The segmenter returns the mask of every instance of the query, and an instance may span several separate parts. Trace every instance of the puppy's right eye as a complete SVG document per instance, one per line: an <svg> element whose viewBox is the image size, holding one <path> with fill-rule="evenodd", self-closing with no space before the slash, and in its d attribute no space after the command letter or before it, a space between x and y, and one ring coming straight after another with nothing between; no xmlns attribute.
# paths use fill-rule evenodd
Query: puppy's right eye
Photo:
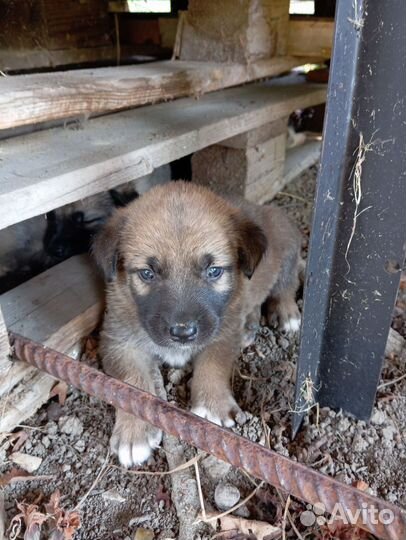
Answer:
<svg viewBox="0 0 406 540"><path fill-rule="evenodd" d="M138 273L139 277L145 282L149 282L153 281L155 277L155 273L150 269L141 269L143 270L139 270Z"/></svg>

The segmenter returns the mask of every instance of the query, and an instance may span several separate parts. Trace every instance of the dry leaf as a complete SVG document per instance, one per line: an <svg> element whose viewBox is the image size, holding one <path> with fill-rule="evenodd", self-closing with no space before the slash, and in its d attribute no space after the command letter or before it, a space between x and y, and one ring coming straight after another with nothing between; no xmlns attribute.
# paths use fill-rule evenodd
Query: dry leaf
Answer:
<svg viewBox="0 0 406 540"><path fill-rule="evenodd" d="M368 490L369 486L365 481L361 480L356 480L352 485L357 489L364 492Z"/></svg>
<svg viewBox="0 0 406 540"><path fill-rule="evenodd" d="M23 522L25 527L24 540L39 540L42 524L47 520L47 516L41 512L39 510L38 506L34 504L29 504L22 502L24 503L17 503L17 507L21 512L12 518L8 531L10 540L12 540L18 536L21 530Z"/></svg>
<svg viewBox="0 0 406 540"><path fill-rule="evenodd" d="M54 540L71 540L77 530L81 525L79 512L66 510L60 507L60 493L58 489L51 495L49 503L44 505L47 513L51 516L54 523L50 537Z"/></svg>
<svg viewBox="0 0 406 540"><path fill-rule="evenodd" d="M12 449L13 447L13 452L18 452L22 447L25 443L29 437L28 433L23 430L19 430L18 432L12 433L10 438L14 443Z"/></svg>
<svg viewBox="0 0 406 540"><path fill-rule="evenodd" d="M10 460L21 467L27 472L31 473L38 469L42 463L42 459L36 456L31 456L27 454L19 452L13 452L10 456Z"/></svg>
<svg viewBox="0 0 406 540"><path fill-rule="evenodd" d="M33 476L28 474L28 472L21 469L14 468L7 473L6 473L0 477L0 487L13 483L17 482L21 482L35 480L46 480L53 479L53 475L41 475Z"/></svg>
<svg viewBox="0 0 406 540"><path fill-rule="evenodd" d="M68 385L65 381L60 381L56 383L56 384L51 390L49 397L50 398L57 396L58 398L58 403L62 406L63 406L66 400L68 389Z"/></svg>
<svg viewBox="0 0 406 540"><path fill-rule="evenodd" d="M270 540L279 537L281 534L281 529L262 521L250 520L229 514L217 519L220 523L221 531L224 532L233 531L248 535L252 534L256 536L257 540L264 540L265 537ZM216 515L214 514L208 516L209 517Z"/></svg>

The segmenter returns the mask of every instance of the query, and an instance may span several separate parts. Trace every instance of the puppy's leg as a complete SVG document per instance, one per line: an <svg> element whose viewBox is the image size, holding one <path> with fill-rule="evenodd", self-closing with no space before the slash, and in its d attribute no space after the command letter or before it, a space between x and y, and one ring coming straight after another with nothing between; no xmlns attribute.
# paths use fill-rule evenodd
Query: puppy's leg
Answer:
<svg viewBox="0 0 406 540"><path fill-rule="evenodd" d="M227 427L234 425L234 417L240 410L232 395L230 385L230 381L233 364L238 356L238 346L232 345L226 342L221 342L211 345L199 355L195 362L191 393L192 399L192 412L219 425L223 425Z"/></svg>
<svg viewBox="0 0 406 540"><path fill-rule="evenodd" d="M267 314L269 323L275 315L278 317L280 329L290 333L294 333L300 331L301 317L296 301L296 293L299 286L300 256L296 250L288 253L283 262L281 268L280 273L267 301Z"/></svg>
<svg viewBox="0 0 406 540"><path fill-rule="evenodd" d="M241 347L245 348L253 344L255 340L256 334L260 326L261 312L261 306L254 306L254 308L245 319L244 329L243 331Z"/></svg>
<svg viewBox="0 0 406 540"><path fill-rule="evenodd" d="M271 321L275 314L278 318L280 328L286 332L295 333L300 330L301 321L301 317L295 298L296 288L283 290L276 296L272 296L267 303L268 321Z"/></svg>
<svg viewBox="0 0 406 540"><path fill-rule="evenodd" d="M116 409L116 420L110 442L111 449L118 457L121 464L126 467L136 466L141 464L151 456L153 450L159 446L162 436L162 432L151 425L119 409ZM103 355L105 371L110 375L151 393L156 394L152 375L147 365L139 359L146 355L128 347L118 353L116 348L109 353L109 347L104 347Z"/></svg>

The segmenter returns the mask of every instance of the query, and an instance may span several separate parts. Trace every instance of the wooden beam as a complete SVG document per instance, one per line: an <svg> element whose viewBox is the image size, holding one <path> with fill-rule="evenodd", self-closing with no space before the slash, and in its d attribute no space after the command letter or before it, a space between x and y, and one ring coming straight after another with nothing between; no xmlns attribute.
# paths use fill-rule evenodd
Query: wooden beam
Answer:
<svg viewBox="0 0 406 540"><path fill-rule="evenodd" d="M287 54L294 55L300 57L320 57L326 59L331 58L335 24L333 19L298 18L294 18L289 21L288 44Z"/></svg>
<svg viewBox="0 0 406 540"><path fill-rule="evenodd" d="M286 149L287 129L287 117L283 117L282 122L277 120L254 130L249 131L245 136L241 135L212 146L203 149L192 156L192 178L194 182L201 184L221 193L235 194L244 197L249 201L260 203L271 198L275 193L275 185L279 186L283 178L283 173Z"/></svg>
<svg viewBox="0 0 406 540"><path fill-rule="evenodd" d="M249 65L172 61L164 61L134 66L128 66L79 70L53 73L0 77L0 130L57 119L94 115L186 96L197 96L220 89L239 85L255 80L282 74L312 59L289 57L281 57L256 62Z"/></svg>
<svg viewBox="0 0 406 540"><path fill-rule="evenodd" d="M54 267L16 288L0 296L0 303L6 325L8 329L55 349L68 353L78 341L94 329L100 319L103 308L103 285L87 255L74 257ZM12 361L5 357L0 357L1 372L0 383L0 431L7 431L29 416L48 398L53 379L22 362Z"/></svg>
<svg viewBox="0 0 406 540"><path fill-rule="evenodd" d="M179 58L183 60L188 60L247 63L274 56L286 54L289 17L289 0L224 0L220 2L216 0L189 0L188 9L184 16L181 27Z"/></svg>
<svg viewBox="0 0 406 540"><path fill-rule="evenodd" d="M291 111L320 103L325 100L325 87L321 85L276 85L261 83L211 94L199 100L188 98L171 103L161 104L90 120L75 130L60 128L35 133L2 141L1 158L0 208L8 210L0 212L0 228L46 212L52 209L148 174L155 168L208 146L289 115Z"/></svg>
<svg viewBox="0 0 406 540"><path fill-rule="evenodd" d="M35 47L24 49L0 49L0 70L6 73L12 71L23 71L36 69L53 68L61 66L71 66L79 64L102 63L115 63L117 55L117 49L115 45L84 48L69 48L57 50L37 49ZM121 61L127 61L133 57L137 48L130 46L120 46ZM0 88L3 88L3 80L0 80ZM12 75L13 79L18 76Z"/></svg>

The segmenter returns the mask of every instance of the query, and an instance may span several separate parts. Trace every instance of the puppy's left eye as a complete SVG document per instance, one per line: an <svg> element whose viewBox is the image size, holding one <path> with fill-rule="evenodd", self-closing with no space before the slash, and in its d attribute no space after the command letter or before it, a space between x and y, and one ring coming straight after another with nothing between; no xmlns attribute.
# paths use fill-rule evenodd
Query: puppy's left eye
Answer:
<svg viewBox="0 0 406 540"><path fill-rule="evenodd" d="M222 275L224 271L225 270L221 267L212 266L208 268L206 272L207 277L211 280L215 280L219 279Z"/></svg>
<svg viewBox="0 0 406 540"><path fill-rule="evenodd" d="M155 277L155 273L150 269L141 269L143 270L139 270L138 274L141 279L145 282L149 282L153 281Z"/></svg>

